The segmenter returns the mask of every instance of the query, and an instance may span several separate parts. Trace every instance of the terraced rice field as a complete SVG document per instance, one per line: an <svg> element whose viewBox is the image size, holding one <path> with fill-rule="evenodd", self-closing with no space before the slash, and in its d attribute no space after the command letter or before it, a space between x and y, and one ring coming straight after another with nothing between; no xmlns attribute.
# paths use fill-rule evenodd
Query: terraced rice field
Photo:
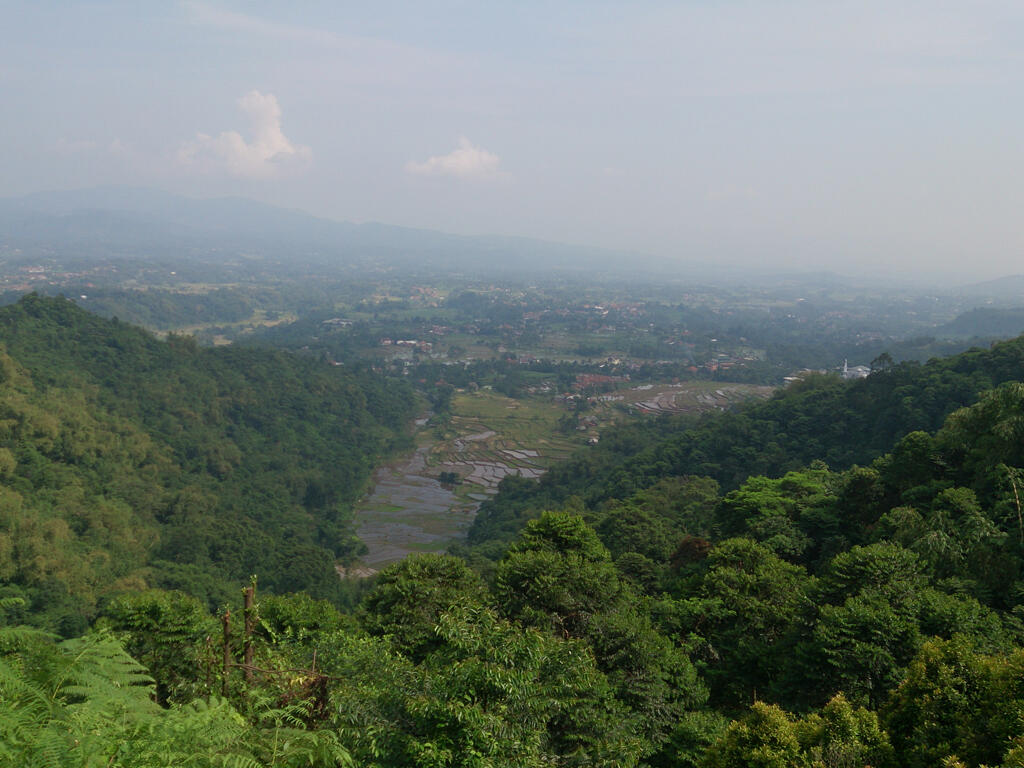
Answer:
<svg viewBox="0 0 1024 768"><path fill-rule="evenodd" d="M476 511L477 502L463 500L441 485L427 470L425 458L428 448L420 447L407 459L377 470L374 477L375 489L356 509L357 534L370 550L363 560L364 567L376 570L413 552L443 551L449 542L464 535Z"/></svg>
<svg viewBox="0 0 1024 768"><path fill-rule="evenodd" d="M441 435L426 419L416 420L418 449L410 456L376 471L374 491L356 507L357 533L370 550L363 560L363 567L376 570L413 552L443 551L452 540L464 537L481 501L496 493L501 480L510 475L538 478L554 463L564 459L587 441L592 429L566 436L557 431L557 422L568 411L555 401L535 398L514 400L490 391L458 393L453 401L452 414ZM772 388L710 382L688 382L681 384L645 385L625 388L604 396L594 414L604 425L629 416L610 408L620 403L644 414L722 409L752 397L768 397ZM437 479L441 472L454 472L462 481L454 486L443 486ZM598 413L604 404L604 418Z"/></svg>
<svg viewBox="0 0 1024 768"><path fill-rule="evenodd" d="M557 435L555 429L557 420L565 412L553 402L532 399L516 400L489 392L459 394L455 399L450 429L458 436L434 445L428 456L428 464L439 472L456 472L463 480L461 491L465 494L493 494L504 477L517 474L524 477L537 478L554 462L566 458L582 441Z"/></svg>
<svg viewBox="0 0 1024 768"><path fill-rule="evenodd" d="M373 491L356 508L357 533L369 549L362 565L376 570L413 552L443 551L451 540L463 537L481 501L497 491L498 484L505 476L517 474L527 477L539 477L551 463L566 458L581 442L580 438L570 439L555 435L555 424L563 411L553 403L529 400L518 401L487 391L459 394L453 404L453 415L443 440L438 438L429 424L417 421L419 446L412 456L376 471ZM441 472L455 472L463 481L455 487L444 487L436 480Z"/></svg>
<svg viewBox="0 0 1024 768"><path fill-rule="evenodd" d="M657 414L693 412L708 410L723 410L751 398L767 398L775 389L771 387L741 384L726 384L714 382L683 382L669 385L644 385L614 394L641 412Z"/></svg>

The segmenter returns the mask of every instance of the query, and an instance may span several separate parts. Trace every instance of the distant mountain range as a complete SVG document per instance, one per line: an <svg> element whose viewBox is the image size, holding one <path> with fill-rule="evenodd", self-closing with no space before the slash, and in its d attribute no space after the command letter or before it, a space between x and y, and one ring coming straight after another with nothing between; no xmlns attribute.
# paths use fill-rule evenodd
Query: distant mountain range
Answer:
<svg viewBox="0 0 1024 768"><path fill-rule="evenodd" d="M841 287L859 289L899 288L901 283L829 272L717 264L683 256L669 260L642 253L505 236L469 236L376 223L354 223L324 218L239 197L191 198L156 189L113 186L74 190L42 192L16 198L0 198L0 257L83 259L148 257L189 258L211 263L243 255L289 264L310 263L346 268L393 268L478 274L534 276L554 272L585 274L589 277L656 276L659 281L782 288L790 288L799 296L803 290ZM964 299L1006 306L1024 305L1024 274L963 287L957 291Z"/></svg>
<svg viewBox="0 0 1024 768"><path fill-rule="evenodd" d="M558 269L570 271L631 269L658 265L655 260L637 254L523 238L492 236L466 236L374 223L357 224L331 220L238 197L195 199L146 188L108 187L81 190L48 192L0 200L0 247L58 256L195 254L219 251L328 263L505 272Z"/></svg>
<svg viewBox="0 0 1024 768"><path fill-rule="evenodd" d="M1005 276L997 279L980 282L968 285L960 289L959 293L965 297L988 297L1002 304L1019 305L1024 304L1024 275L1019 274Z"/></svg>
<svg viewBox="0 0 1024 768"><path fill-rule="evenodd" d="M940 338L1011 338L1024 333L1024 308L995 308L984 307L973 309L958 316L953 320L936 328L933 334Z"/></svg>

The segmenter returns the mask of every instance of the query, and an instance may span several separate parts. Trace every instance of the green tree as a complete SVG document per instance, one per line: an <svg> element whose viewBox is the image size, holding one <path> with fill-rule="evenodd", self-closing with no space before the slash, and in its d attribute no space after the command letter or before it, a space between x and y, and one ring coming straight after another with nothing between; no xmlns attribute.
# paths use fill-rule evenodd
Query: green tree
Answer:
<svg viewBox="0 0 1024 768"><path fill-rule="evenodd" d="M396 649L417 663L440 644L435 630L443 613L457 606L479 606L487 603L487 592L482 580L459 558L446 555L423 554L410 556L390 566L381 573L374 588L364 600L360 614L363 625L371 635L388 637Z"/></svg>
<svg viewBox="0 0 1024 768"><path fill-rule="evenodd" d="M627 553L635 553L643 555L653 562L660 563L666 562L677 547L681 534L673 532L666 521L649 510L629 502L614 504L604 513L604 517L596 529L601 539L615 558Z"/></svg>
<svg viewBox="0 0 1024 768"><path fill-rule="evenodd" d="M478 607L456 607L441 616L437 628L438 643L418 666L394 653L380 639L343 635L331 639L324 669L337 680L330 695L335 727L358 760L366 764L390 768L450 766L514 765L528 768L553 765L635 766L645 745L635 734L636 720L614 697L606 678L596 669L592 653L581 640L567 641L499 619L490 609Z"/></svg>
<svg viewBox="0 0 1024 768"><path fill-rule="evenodd" d="M712 701L718 705L736 707L749 700L754 691L766 691L778 677L783 664L786 640L794 624L808 606L810 579L803 568L786 562L765 546L749 539L738 538L724 541L713 548L704 562L704 571L696 588L696 595L683 600L682 632L689 634L699 656L706 659L706 676L711 686Z"/></svg>
<svg viewBox="0 0 1024 768"><path fill-rule="evenodd" d="M788 473L782 478L751 477L737 490L730 492L722 500L715 514L725 536L745 536L762 542L780 556L792 561L801 561L814 542L808 533L814 533L819 540L829 533L829 521L833 495L827 484L829 473L824 469L811 469Z"/></svg>
<svg viewBox="0 0 1024 768"><path fill-rule="evenodd" d="M593 530L578 516L547 512L528 523L497 568L495 583L496 600L507 615L528 625L551 630L567 638L585 636L592 615L614 609L622 602L625 588L607 550Z"/></svg>
<svg viewBox="0 0 1024 768"><path fill-rule="evenodd" d="M842 690L853 703L877 707L902 676L903 669L921 644L920 619L922 607L921 593L926 583L914 554L895 544L880 543L865 547L856 547L835 557L822 575L818 592L819 608L809 633L790 660L790 673L787 678L804 702L820 703L835 690Z"/></svg>
<svg viewBox="0 0 1024 768"><path fill-rule="evenodd" d="M796 725L792 718L779 707L761 702L756 702L747 715L731 724L720 739L709 749L704 764L705 768L803 768L809 764L800 747Z"/></svg>
<svg viewBox="0 0 1024 768"><path fill-rule="evenodd" d="M811 713L797 724L798 739L809 758L808 764L813 768L848 768L854 766L870 766L874 768L894 768L898 763L888 735L881 727L876 713L860 707L854 708L842 694L837 694L822 709L820 713Z"/></svg>
<svg viewBox="0 0 1024 768"><path fill-rule="evenodd" d="M926 642L908 666L906 675L885 706L883 713L886 725L903 763L908 768L919 768L940 764L943 759L954 756L973 766L999 763L1020 734L1020 714L1024 705L1024 652L1018 649L1009 656L988 656L981 654L968 638L958 637L950 641L934 640Z"/></svg>
<svg viewBox="0 0 1024 768"><path fill-rule="evenodd" d="M579 516L557 513L546 513L529 523L497 568L495 590L498 604L508 617L563 638L584 640L592 650L598 667L608 678L618 698L640 717L637 726L653 746L660 744L683 712L701 705L708 694L685 653L656 630L634 591L621 579L607 549Z"/></svg>

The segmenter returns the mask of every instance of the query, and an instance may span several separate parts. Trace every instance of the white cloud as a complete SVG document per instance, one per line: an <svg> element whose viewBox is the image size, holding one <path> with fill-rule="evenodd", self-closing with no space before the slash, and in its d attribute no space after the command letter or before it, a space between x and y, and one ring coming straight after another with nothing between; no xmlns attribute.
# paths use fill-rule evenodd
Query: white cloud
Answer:
<svg viewBox="0 0 1024 768"><path fill-rule="evenodd" d="M499 169L500 159L497 155L474 145L465 137L460 137L457 148L446 155L434 156L422 162L409 162L405 168L409 173L421 175L447 175L465 178L489 176L494 175Z"/></svg>
<svg viewBox="0 0 1024 768"><path fill-rule="evenodd" d="M183 165L205 171L227 171L230 175L246 178L268 178L287 168L300 167L308 163L311 157L311 150L307 147L293 144L283 133L281 127L281 110L275 96L254 90L239 99L238 106L248 115L252 129L252 141L247 141L238 131L225 131L216 136L199 133L194 140L183 144L178 150L177 159Z"/></svg>

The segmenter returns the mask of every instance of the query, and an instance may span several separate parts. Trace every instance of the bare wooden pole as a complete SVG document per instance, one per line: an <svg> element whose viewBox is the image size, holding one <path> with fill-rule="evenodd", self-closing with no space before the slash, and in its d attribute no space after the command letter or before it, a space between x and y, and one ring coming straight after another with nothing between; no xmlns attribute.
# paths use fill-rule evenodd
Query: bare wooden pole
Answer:
<svg viewBox="0 0 1024 768"><path fill-rule="evenodd" d="M211 636L207 635L205 641L204 657L205 677L205 698L208 702L212 689L212 677L213 673L214 659Z"/></svg>
<svg viewBox="0 0 1024 768"><path fill-rule="evenodd" d="M222 689L222 695L226 697L228 693L229 671L231 664L230 635L230 610L226 609L222 617L223 633L223 666Z"/></svg>
<svg viewBox="0 0 1024 768"><path fill-rule="evenodd" d="M1015 499L1018 517L1020 543L1024 546L1024 517L1022 517L1021 503L1016 481L1015 470L1012 468L1007 467L1009 477L1011 481Z"/></svg>
<svg viewBox="0 0 1024 768"><path fill-rule="evenodd" d="M250 685L254 682L253 663L253 653L252 636L255 626L255 586L251 585L243 590L244 603L244 674L246 683Z"/></svg>

